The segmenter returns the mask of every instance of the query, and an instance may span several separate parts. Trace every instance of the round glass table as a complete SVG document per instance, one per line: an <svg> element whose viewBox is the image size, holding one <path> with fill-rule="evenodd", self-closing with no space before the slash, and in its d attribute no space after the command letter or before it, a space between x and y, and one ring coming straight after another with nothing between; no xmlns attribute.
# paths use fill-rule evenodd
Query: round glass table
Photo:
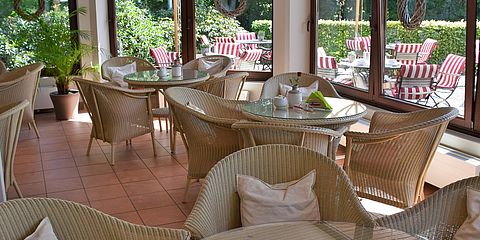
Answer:
<svg viewBox="0 0 480 240"><path fill-rule="evenodd" d="M324 240L330 239L335 240L343 239L348 240L353 239L364 240L371 240L416 239L415 237L402 231L380 227L370 227L358 226L353 223L331 222L322 221L318 222L290 222L266 224L239 228L213 235L203 239L214 240L225 240L256 239L260 240L269 239L281 240L285 239Z"/></svg>
<svg viewBox="0 0 480 240"><path fill-rule="evenodd" d="M323 126L331 128L335 128L339 126L349 125L354 123L364 116L367 112L366 106L358 102L352 100L339 98L326 97L327 102L332 106L332 110L326 110L314 108L289 108L285 110L275 109L272 99L265 99L245 104L243 110L245 115L249 118L253 120L267 122L265 121L317 126Z"/></svg>
<svg viewBox="0 0 480 240"><path fill-rule="evenodd" d="M128 83L130 87L140 87L160 89L165 89L169 87L182 86L187 86L196 83L205 81L209 79L210 75L206 72L190 69L183 69L183 74L179 77L172 77L171 71L167 71L167 76L160 76L158 70L142 71L129 74L124 76L124 81Z"/></svg>

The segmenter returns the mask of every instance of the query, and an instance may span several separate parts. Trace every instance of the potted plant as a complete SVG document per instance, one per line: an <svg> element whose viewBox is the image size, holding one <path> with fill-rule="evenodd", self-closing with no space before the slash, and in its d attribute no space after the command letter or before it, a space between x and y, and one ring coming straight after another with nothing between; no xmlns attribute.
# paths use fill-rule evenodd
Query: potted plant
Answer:
<svg viewBox="0 0 480 240"><path fill-rule="evenodd" d="M211 46L208 44L201 44L200 46L201 50L201 54L205 56L206 55L211 52Z"/></svg>
<svg viewBox="0 0 480 240"><path fill-rule="evenodd" d="M78 90L72 89L70 87L74 76L81 75L89 68L80 65L81 58L92 52L94 48L88 45L79 43L79 38L88 39L88 35L84 32L70 30L68 23L69 18L86 12L84 8L80 8L71 14L59 12L57 16L46 16L38 19L38 27L34 49L35 49L35 58L40 61L44 62L46 66L46 70L43 74L47 76L51 76L55 78L57 91L49 94L53 104L57 120L65 120L74 118L78 111L79 95Z"/></svg>

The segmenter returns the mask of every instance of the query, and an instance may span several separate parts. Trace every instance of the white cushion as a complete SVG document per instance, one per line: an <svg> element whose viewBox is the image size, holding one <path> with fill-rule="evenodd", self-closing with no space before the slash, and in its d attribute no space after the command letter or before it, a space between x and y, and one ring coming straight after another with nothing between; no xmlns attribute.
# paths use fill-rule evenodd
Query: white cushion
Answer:
<svg viewBox="0 0 480 240"><path fill-rule="evenodd" d="M203 71L208 73L211 74L215 74L219 72L223 69L222 60L210 61L206 59L201 58L200 60L199 58L198 69L199 71Z"/></svg>
<svg viewBox="0 0 480 240"><path fill-rule="evenodd" d="M244 227L261 224L289 221L299 221L320 220L319 207L317 197L313 190L316 178L316 172L313 170L299 180L271 185L255 177L243 175L237 175L237 189L241 202L240 207L242 224Z"/></svg>
<svg viewBox="0 0 480 240"><path fill-rule="evenodd" d="M36 228L35 232L25 238L25 240L57 240L57 237L56 237L49 219L48 217L45 217Z"/></svg>
<svg viewBox="0 0 480 240"><path fill-rule="evenodd" d="M467 209L468 217L456 233L454 237L455 240L472 240L476 239L476 240L480 239L480 191L473 189L467 189Z"/></svg>
<svg viewBox="0 0 480 240"><path fill-rule="evenodd" d="M107 70L108 75L113 82L122 87L128 87L127 83L123 81L124 76L128 74L136 72L136 62L132 62L132 63L123 66L115 67L108 67Z"/></svg>
<svg viewBox="0 0 480 240"><path fill-rule="evenodd" d="M309 96L310 96L311 93L318 90L318 81L314 81L310 86L307 86L299 87L299 91L302 93L302 97L305 98ZM286 96L286 93L292 89L293 88L289 85L280 83L280 91L281 95Z"/></svg>
<svg viewBox="0 0 480 240"><path fill-rule="evenodd" d="M186 107L187 107L195 111L200 113L205 114L205 111L202 109L198 107L190 102L188 102L186 103Z"/></svg>

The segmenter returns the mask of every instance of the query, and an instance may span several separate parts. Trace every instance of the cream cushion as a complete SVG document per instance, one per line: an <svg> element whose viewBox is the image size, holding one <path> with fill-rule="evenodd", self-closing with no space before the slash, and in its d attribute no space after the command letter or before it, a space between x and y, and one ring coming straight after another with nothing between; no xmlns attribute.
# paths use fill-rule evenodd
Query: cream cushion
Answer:
<svg viewBox="0 0 480 240"><path fill-rule="evenodd" d="M57 240L57 237L56 237L49 219L48 217L45 217L36 228L35 232L25 238L25 240Z"/></svg>
<svg viewBox="0 0 480 240"><path fill-rule="evenodd" d="M261 224L290 221L297 221L320 220L319 207L317 197L313 190L316 178L316 173L314 169L312 171L300 179L289 182L270 185L255 177L243 175L237 175L237 190L241 201L240 206L241 220L244 227Z"/></svg>
<svg viewBox="0 0 480 240"><path fill-rule="evenodd" d="M467 218L460 228L457 231L454 237L455 240L469 240L480 239L480 191L473 189L467 189L467 211L468 215Z"/></svg>
<svg viewBox="0 0 480 240"><path fill-rule="evenodd" d="M302 93L302 97L305 98L307 98L313 92L318 90L318 81L314 81L310 86L307 86L299 87L299 91ZM279 83L280 87L280 91L281 95L286 96L287 92L291 90L292 88L292 86L285 84Z"/></svg>
<svg viewBox="0 0 480 240"><path fill-rule="evenodd" d="M107 72L113 82L122 87L128 87L128 85L123 79L125 75L136 72L136 62L132 62L132 63L122 66L116 67L109 67L107 68Z"/></svg>
<svg viewBox="0 0 480 240"><path fill-rule="evenodd" d="M199 59L198 66L198 70L206 72L210 74L214 74L219 72L223 69L222 60L210 61L209 61L206 59Z"/></svg>

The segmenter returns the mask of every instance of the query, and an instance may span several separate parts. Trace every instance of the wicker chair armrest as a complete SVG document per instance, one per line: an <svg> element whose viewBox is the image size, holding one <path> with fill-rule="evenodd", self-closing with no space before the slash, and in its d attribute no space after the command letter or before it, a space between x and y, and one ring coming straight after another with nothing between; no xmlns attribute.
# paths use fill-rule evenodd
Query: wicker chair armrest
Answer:
<svg viewBox="0 0 480 240"><path fill-rule="evenodd" d="M254 122L245 120L241 120L236 122L232 125L232 128L237 129L245 129L257 127L275 129L291 132L308 133L328 135L334 137L340 137L346 132L347 128L343 127L338 130L329 129L320 127L303 125L289 124L272 123L260 122Z"/></svg>

